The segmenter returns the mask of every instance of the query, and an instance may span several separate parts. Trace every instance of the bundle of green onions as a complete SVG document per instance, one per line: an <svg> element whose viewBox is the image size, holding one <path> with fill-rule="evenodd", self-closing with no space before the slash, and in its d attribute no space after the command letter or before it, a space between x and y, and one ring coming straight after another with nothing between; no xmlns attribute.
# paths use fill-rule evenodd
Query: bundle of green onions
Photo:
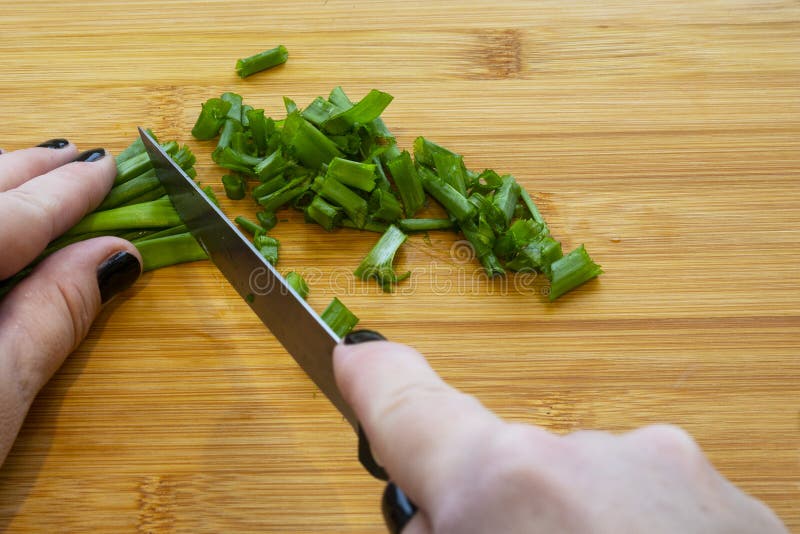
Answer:
<svg viewBox="0 0 800 534"><path fill-rule="evenodd" d="M249 193L260 206L257 223L238 216L238 223L252 234L257 247L273 263L277 262L278 241L266 235L277 223L276 211L287 206L303 211L307 220L329 231L342 227L379 232L383 235L353 273L363 279L373 278L387 291L409 274L397 275L392 265L396 252L410 232L442 230L460 232L471 244L478 259L489 277L505 275L506 270L543 273L551 283L548 297L552 301L603 272L592 260L582 245L564 256L560 242L554 239L530 195L509 175L501 175L490 169L478 172L467 169L462 156L420 136L414 142L412 155L399 147L380 116L392 100L391 95L374 89L354 104L339 86L326 98L319 96L302 110L290 98L284 98L286 117L277 120L266 116L264 111L245 104L239 94L228 92L205 102L191 133L199 140L218 139L212 158L220 166L232 172L221 179L227 196L235 200L245 198L249 182L256 182ZM446 218L416 218L431 196L447 213Z"/></svg>
<svg viewBox="0 0 800 534"><path fill-rule="evenodd" d="M131 241L141 253L143 260L143 270L147 271L180 263L207 258L206 254L182 223L159 181L141 140L137 140L116 157L117 173L113 187L100 205L66 233L52 242L32 263L15 276L0 282L0 298L6 294L12 287L30 273L34 266L54 252L72 243L100 236L118 236ZM190 176L195 176L194 165L196 158L187 146L180 147L174 140L161 145Z"/></svg>

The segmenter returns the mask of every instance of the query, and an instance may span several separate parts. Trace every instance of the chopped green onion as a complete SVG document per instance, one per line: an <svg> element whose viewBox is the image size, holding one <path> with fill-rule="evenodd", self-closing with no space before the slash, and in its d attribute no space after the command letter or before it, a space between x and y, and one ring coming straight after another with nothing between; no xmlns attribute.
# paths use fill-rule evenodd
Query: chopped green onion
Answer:
<svg viewBox="0 0 800 534"><path fill-rule="evenodd" d="M234 221L243 229L253 236L256 236L263 233L266 233L267 230L244 216L239 216L235 217Z"/></svg>
<svg viewBox="0 0 800 534"><path fill-rule="evenodd" d="M287 283L301 298L306 299L308 295L309 291L309 287L304 279L301 275L294 271L289 271L284 277Z"/></svg>
<svg viewBox="0 0 800 534"><path fill-rule="evenodd" d="M367 220L368 206L367 201L332 177L326 176L319 176L315 178L312 186L313 190L330 202L342 207L347 215L359 228L363 227Z"/></svg>
<svg viewBox="0 0 800 534"><path fill-rule="evenodd" d="M321 125L325 131L335 134L339 134L344 133L352 128L355 124L365 124L377 119L380 115L393 99L390 94L373 89L361 100L349 108L331 117Z"/></svg>
<svg viewBox="0 0 800 534"><path fill-rule="evenodd" d="M308 218L322 226L326 230L330 231L340 224L344 214L342 208L333 205L325 201L321 196L317 195L305 209L305 213Z"/></svg>
<svg viewBox="0 0 800 534"><path fill-rule="evenodd" d="M425 172L423 166L418 169L422 172L422 180L423 188L444 207L446 211L460 222L466 221L474 216L477 210L474 205L449 184L444 182L436 175L430 171Z"/></svg>
<svg viewBox="0 0 800 534"><path fill-rule="evenodd" d="M194 261L208 258L207 254L189 232L152 239L134 243L143 258L143 270L147 271L179 263Z"/></svg>
<svg viewBox="0 0 800 534"><path fill-rule="evenodd" d="M368 205L371 216L375 219L387 222L394 222L400 218L402 214L402 208L399 202L391 192L376 188L370 198Z"/></svg>
<svg viewBox="0 0 800 534"><path fill-rule="evenodd" d="M420 232L436 230L446 230L454 228L454 223L451 219L443 218L420 218L418 219L399 219L395 224L403 231L408 233L413 232Z"/></svg>
<svg viewBox="0 0 800 534"><path fill-rule="evenodd" d="M400 155L387 162L387 166L398 189L405 211L407 217L413 217L416 212L424 205L425 199L425 193L419 176L410 155L407 151L402 151Z"/></svg>
<svg viewBox="0 0 800 534"><path fill-rule="evenodd" d="M602 269L598 264L594 263L586 251L583 244L551 265L552 271L551 287L548 300L553 301L568 292L587 281L592 279L603 273Z"/></svg>
<svg viewBox="0 0 800 534"><path fill-rule="evenodd" d="M351 331L357 324L360 320L335 296L332 301L321 314L321 318L339 337L343 337Z"/></svg>
<svg viewBox="0 0 800 534"><path fill-rule="evenodd" d="M202 104L202 109L191 132L196 139L203 140L207 140L215 138L219 133L225 121L227 114L231 107L231 103L225 101L220 98L211 98Z"/></svg>
<svg viewBox="0 0 800 534"><path fill-rule="evenodd" d="M255 73L275 67L286 62L288 58L288 51L284 45L279 45L272 49L266 50L245 58L238 59L235 68L237 73L241 78L245 78Z"/></svg>
<svg viewBox="0 0 800 534"><path fill-rule="evenodd" d="M353 273L358 277L365 280L374 277L385 291L391 291L392 286L408 277L410 272L398 276L393 269L393 263L396 252L408 237L394 225L390 225L386 231Z"/></svg>
<svg viewBox="0 0 800 534"><path fill-rule="evenodd" d="M239 200L245 197L245 182L241 177L233 175L224 175L222 178L223 187L227 197L232 200Z"/></svg>
<svg viewBox="0 0 800 534"><path fill-rule="evenodd" d="M370 193L375 187L375 181L376 177L374 164L356 162L339 157L335 157L330 162L327 169L326 176L334 178L343 184L347 186L365 191Z"/></svg>
<svg viewBox="0 0 800 534"><path fill-rule="evenodd" d="M279 250L280 243L277 239L265 234L260 233L255 236L253 243L255 247L264 258L269 262L274 265L278 262Z"/></svg>
<svg viewBox="0 0 800 534"><path fill-rule="evenodd" d="M256 215L259 222L261 226L265 231L269 231L277 225L277 218L274 212L263 211L259 211Z"/></svg>

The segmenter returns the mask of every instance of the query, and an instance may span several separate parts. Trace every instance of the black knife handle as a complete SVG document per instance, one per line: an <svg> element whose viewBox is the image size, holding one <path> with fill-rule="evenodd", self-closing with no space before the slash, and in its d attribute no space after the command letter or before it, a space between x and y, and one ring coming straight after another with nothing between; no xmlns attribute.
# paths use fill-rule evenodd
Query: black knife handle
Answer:
<svg viewBox="0 0 800 534"><path fill-rule="evenodd" d="M404 493L401 489L392 482L388 482L383 494L381 506L387 528L391 534L399 534L417 511L417 507ZM374 477L380 480L389 481L388 472L374 459L369 441L360 423L357 430L358 434L358 458L363 467ZM344 339L344 343L348 345L357 344L372 341L378 341L387 340L381 334L368 330L360 330L349 333Z"/></svg>

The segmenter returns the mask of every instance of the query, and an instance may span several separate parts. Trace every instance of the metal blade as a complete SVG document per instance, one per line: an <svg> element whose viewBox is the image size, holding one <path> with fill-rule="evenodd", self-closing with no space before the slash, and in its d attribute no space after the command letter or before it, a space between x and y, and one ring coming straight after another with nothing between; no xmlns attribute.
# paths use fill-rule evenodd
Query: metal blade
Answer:
<svg viewBox="0 0 800 534"><path fill-rule="evenodd" d="M342 397L336 385L333 370L332 352L340 339L287 283L271 264L265 260L252 244L191 179L143 129L139 128L140 135L155 169L156 175L167 192L183 222L207 253L213 262L283 346L355 429L358 425L355 415Z"/></svg>

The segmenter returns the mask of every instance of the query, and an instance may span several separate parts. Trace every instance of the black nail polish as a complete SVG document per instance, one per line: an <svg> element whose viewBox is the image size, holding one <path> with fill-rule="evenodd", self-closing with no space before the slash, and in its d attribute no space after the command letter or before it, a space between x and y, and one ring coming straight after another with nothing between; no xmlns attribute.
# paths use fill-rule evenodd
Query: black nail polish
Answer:
<svg viewBox="0 0 800 534"><path fill-rule="evenodd" d="M395 484L390 482L385 489L382 500L382 510L386 526L388 531L393 534L399 534L417 511L417 507Z"/></svg>
<svg viewBox="0 0 800 534"><path fill-rule="evenodd" d="M41 147L55 149L60 149L66 147L70 142L66 139L60 138L56 138L44 142L36 146Z"/></svg>
<svg viewBox="0 0 800 534"><path fill-rule="evenodd" d="M141 266L138 259L131 253L124 251L119 251L108 258L97 268L97 278L102 302L105 303L117 294L128 288L134 283L141 273Z"/></svg>
<svg viewBox="0 0 800 534"><path fill-rule="evenodd" d="M103 148L96 148L83 152L76 157L74 161L93 162L98 160L104 157L106 153Z"/></svg>
<svg viewBox="0 0 800 534"><path fill-rule="evenodd" d="M351 332L344 337L344 344L349 345L358 344L371 341L386 341L385 337L378 333L370 330L359 330Z"/></svg>

